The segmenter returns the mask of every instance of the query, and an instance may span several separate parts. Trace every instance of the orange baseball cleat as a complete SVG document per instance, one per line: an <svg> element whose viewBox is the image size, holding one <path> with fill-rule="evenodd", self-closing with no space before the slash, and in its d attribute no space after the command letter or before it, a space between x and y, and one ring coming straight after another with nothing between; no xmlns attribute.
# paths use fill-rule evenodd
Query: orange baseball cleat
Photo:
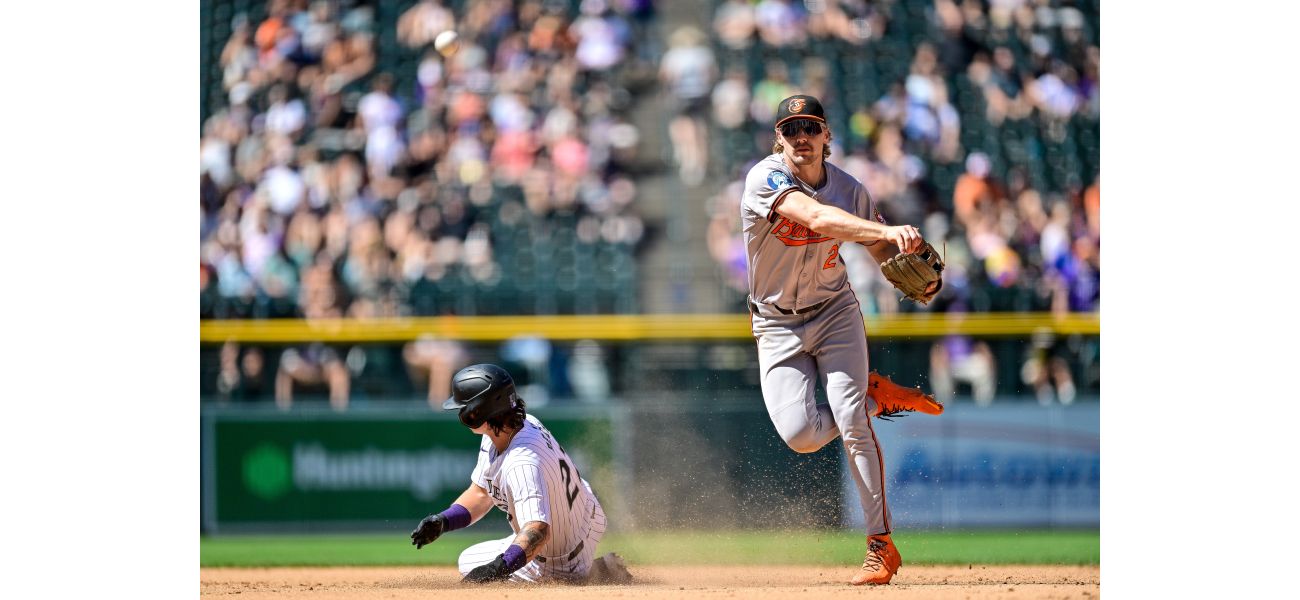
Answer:
<svg viewBox="0 0 1300 600"><path fill-rule="evenodd" d="M941 415L945 407L935 400L933 395L926 394L918 388L905 388L894 383L887 377L872 371L869 376L868 387L868 393L875 401L875 409L869 416L887 418L903 412L920 412L931 415Z"/></svg>
<svg viewBox="0 0 1300 600"><path fill-rule="evenodd" d="M878 585L888 584L901 566L901 556L894 545L889 534L868 536L868 549L860 572L849 582L854 585L861 585L865 584Z"/></svg>

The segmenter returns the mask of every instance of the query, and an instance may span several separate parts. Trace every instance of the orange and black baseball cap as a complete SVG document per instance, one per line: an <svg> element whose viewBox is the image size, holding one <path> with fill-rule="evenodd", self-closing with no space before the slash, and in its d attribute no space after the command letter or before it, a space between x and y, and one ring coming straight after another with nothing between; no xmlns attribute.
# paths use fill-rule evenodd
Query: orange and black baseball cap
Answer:
<svg viewBox="0 0 1300 600"><path fill-rule="evenodd" d="M796 119L810 119L826 124L824 109L819 100L813 96L805 95L793 95L781 101L777 110L774 128L779 128L785 122Z"/></svg>

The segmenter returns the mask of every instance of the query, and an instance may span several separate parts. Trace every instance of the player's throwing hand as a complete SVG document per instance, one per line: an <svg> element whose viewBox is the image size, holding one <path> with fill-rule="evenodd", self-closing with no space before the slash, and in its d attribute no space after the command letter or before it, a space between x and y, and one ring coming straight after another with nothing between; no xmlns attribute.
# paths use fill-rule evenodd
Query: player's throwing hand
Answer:
<svg viewBox="0 0 1300 600"><path fill-rule="evenodd" d="M445 531L447 519L441 514L433 514L424 518L410 536L413 544L419 549L428 544L432 543Z"/></svg>
<svg viewBox="0 0 1300 600"><path fill-rule="evenodd" d="M886 239L898 247L902 253L912 253L919 249L923 239L918 229L911 225L902 225L898 226L889 227L886 233Z"/></svg>

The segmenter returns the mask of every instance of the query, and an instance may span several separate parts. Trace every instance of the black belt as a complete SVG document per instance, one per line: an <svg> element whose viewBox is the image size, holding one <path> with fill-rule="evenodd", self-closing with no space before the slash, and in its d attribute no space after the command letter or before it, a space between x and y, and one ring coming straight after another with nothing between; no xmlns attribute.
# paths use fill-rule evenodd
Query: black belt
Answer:
<svg viewBox="0 0 1300 600"><path fill-rule="evenodd" d="M569 555L568 554L567 560L571 561L583 550L584 546L584 542L580 541L579 543Z"/></svg>
<svg viewBox="0 0 1300 600"><path fill-rule="evenodd" d="M564 558L568 561L572 561L583 550L585 542L580 541L578 545L574 548L575 549ZM537 562L545 563L547 559L541 556L536 557Z"/></svg>
<svg viewBox="0 0 1300 600"><path fill-rule="evenodd" d="M780 313L787 315L798 315L811 313L819 309L831 300L829 299L801 309L793 310L785 309L777 305L773 304L768 305ZM759 313L758 307L752 299L748 301L754 313Z"/></svg>

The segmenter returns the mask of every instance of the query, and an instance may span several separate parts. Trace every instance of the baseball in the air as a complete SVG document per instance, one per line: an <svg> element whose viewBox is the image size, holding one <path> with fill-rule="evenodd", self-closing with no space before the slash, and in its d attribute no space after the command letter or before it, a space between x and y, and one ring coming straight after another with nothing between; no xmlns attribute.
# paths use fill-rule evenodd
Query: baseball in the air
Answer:
<svg viewBox="0 0 1300 600"><path fill-rule="evenodd" d="M455 31L448 30L441 33L435 38L434 45L436 50L445 57L449 57L456 53L460 46L458 35Z"/></svg>

